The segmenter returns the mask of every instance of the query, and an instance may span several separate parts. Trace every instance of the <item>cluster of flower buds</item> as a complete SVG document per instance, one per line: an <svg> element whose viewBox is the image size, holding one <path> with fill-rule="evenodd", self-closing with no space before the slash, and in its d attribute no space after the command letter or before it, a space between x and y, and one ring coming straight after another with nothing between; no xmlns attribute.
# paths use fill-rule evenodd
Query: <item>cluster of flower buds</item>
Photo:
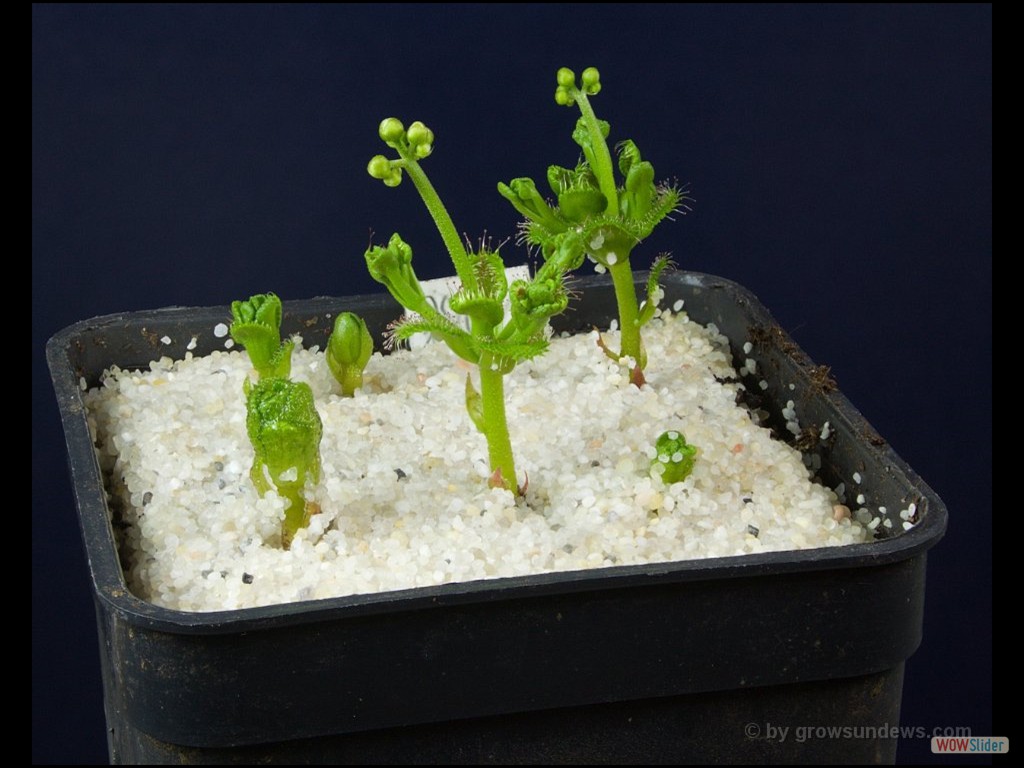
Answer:
<svg viewBox="0 0 1024 768"><path fill-rule="evenodd" d="M571 106L575 104L577 94L595 95L601 91L600 77L598 69L590 66L584 70L581 77L582 87L577 87L575 74L571 69L563 67L559 69L556 75L557 85L555 96L556 103L563 106Z"/></svg>
<svg viewBox="0 0 1024 768"><path fill-rule="evenodd" d="M421 121L415 121L406 129L399 119L391 117L383 120L379 127L379 135L387 145L397 150L401 158L410 157L417 160L425 158L433 152L434 133ZM367 169L370 176L383 181L388 186L393 187L398 185L402 179L403 159L391 160L382 155L376 155L370 160Z"/></svg>

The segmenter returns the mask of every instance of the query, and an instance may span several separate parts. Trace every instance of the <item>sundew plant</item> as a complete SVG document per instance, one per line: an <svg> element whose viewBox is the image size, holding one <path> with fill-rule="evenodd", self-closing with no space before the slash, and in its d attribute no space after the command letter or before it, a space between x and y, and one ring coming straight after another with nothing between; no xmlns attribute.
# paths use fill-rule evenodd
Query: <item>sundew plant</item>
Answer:
<svg viewBox="0 0 1024 768"><path fill-rule="evenodd" d="M297 531L309 524L309 508L304 492L307 481L319 482L321 465L319 449L322 436L322 422L315 407L313 391L307 383L289 380L294 341L279 339L283 305L275 293L253 295L248 301L233 301L230 332L233 339L245 347L258 377L256 384L246 379L244 386L247 408L246 428L255 453L250 478L261 497L273 486L286 505L281 534L283 548L288 550Z"/></svg>
<svg viewBox="0 0 1024 768"><path fill-rule="evenodd" d="M337 316L325 350L325 354L330 371L341 387L342 395L346 397L353 397L355 390L363 386L363 372L373 352L373 342L365 321L353 312L342 312Z"/></svg>
<svg viewBox="0 0 1024 768"><path fill-rule="evenodd" d="M598 69L591 67L584 70L579 81L573 71L564 67L557 72L556 104L569 107L578 106L581 115L571 136L582 151L582 157L573 169L555 165L549 166L546 179L558 205L550 205L530 178L519 178L498 185L499 191L526 219L523 229L525 241L540 248L545 256L557 250L568 232L580 237L588 256L612 277L618 308L621 339L617 353L601 342L606 354L630 365L632 383L642 387L647 360L640 329L653 318L661 293L657 280L670 263L666 255L659 256L652 266L643 303L638 303L630 261L632 250L672 213L686 211L687 198L673 185L655 182L654 165L643 159L637 145L629 139L617 144L617 164L608 146L609 123L598 119L589 100L602 90Z"/></svg>
<svg viewBox="0 0 1024 768"><path fill-rule="evenodd" d="M373 246L364 254L371 276L385 287L400 304L413 314L392 325L390 342L394 344L424 331L445 342L457 356L479 366L479 390L467 375L466 404L471 420L487 441L492 486L520 491L508 429L504 395L504 378L520 362L541 355L548 347L549 319L565 310L570 299L565 283L566 273L581 266L584 256L583 241L577 233L559 233L544 250L546 260L531 279L508 282L502 257L484 242L475 250L467 247L420 163L433 152L434 133L421 122L415 121L406 128L398 118L387 118L379 124L379 137L397 156L378 155L369 160L368 173L390 187L398 186L407 174L433 219L454 266L459 285L449 304L452 311L469 319L469 331L465 330L455 317L440 313L428 302L412 265L412 249L396 232L385 246Z"/></svg>

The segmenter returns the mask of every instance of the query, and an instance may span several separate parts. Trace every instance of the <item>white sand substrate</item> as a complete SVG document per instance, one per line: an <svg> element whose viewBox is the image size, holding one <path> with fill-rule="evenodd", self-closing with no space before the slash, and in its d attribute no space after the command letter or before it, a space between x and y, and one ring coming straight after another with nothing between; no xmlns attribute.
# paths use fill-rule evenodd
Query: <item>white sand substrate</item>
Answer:
<svg viewBox="0 0 1024 768"><path fill-rule="evenodd" d="M101 464L110 474L122 523L127 577L132 592L158 605L188 611L213 611L508 576L850 544L871 539L865 520L835 514L836 493L811 481L801 455L754 423L748 410L735 404L737 387L727 340L716 331L667 312L646 326L647 384L642 390L628 384L628 371L598 349L596 332L553 340L545 356L518 366L506 379L507 410L520 484L530 479L525 497L488 487L486 441L472 426L465 408L465 377L471 369L440 343L370 359L364 386L353 398L342 398L320 351L296 349L291 377L312 385L323 424L321 482L306 494L322 508L286 552L279 545L284 502L272 491L260 499L248 476L253 454L246 432L243 382L251 370L246 354L236 349L178 361L163 358L144 372L114 370L86 398ZM685 481L667 487L649 470L654 441L665 430L680 430L699 451L694 471ZM618 334L605 334L614 349Z"/></svg>

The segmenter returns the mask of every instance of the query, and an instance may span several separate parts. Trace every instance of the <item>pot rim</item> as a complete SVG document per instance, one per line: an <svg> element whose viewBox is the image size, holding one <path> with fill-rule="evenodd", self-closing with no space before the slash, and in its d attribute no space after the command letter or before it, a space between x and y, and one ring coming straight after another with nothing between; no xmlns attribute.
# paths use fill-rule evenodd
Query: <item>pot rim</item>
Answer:
<svg viewBox="0 0 1024 768"><path fill-rule="evenodd" d="M110 513L88 427L81 387L69 355L83 334L125 326L126 322L159 324L202 315L227 318L224 307L171 307L154 310L109 314L74 323L53 335L47 343L46 354L64 426L73 486L96 600L132 624L183 634L219 634L353 617L540 596L673 583L760 576L771 577L789 573L880 566L915 557L937 544L946 530L948 513L941 499L886 443L868 445L884 469L912 492L904 502L915 501L921 520L911 529L879 541L835 547L785 551L498 578L215 612L188 612L156 606L133 595L126 587L110 522ZM675 271L662 278L663 287L675 286L697 291L723 291L732 294L757 323L776 332L786 348L782 361L788 380L809 386L813 364L750 291L729 279L697 272ZM325 312L344 300L348 306L360 301L360 308L392 309L398 307L384 293L340 298L323 297L284 302L286 318ZM837 390L821 394L837 412L833 428L861 437L878 434L843 394ZM586 291L609 284L606 276L577 278L573 283ZM644 285L648 273L636 272L636 285ZM153 348L165 355L169 348ZM88 456L92 461L72 459Z"/></svg>

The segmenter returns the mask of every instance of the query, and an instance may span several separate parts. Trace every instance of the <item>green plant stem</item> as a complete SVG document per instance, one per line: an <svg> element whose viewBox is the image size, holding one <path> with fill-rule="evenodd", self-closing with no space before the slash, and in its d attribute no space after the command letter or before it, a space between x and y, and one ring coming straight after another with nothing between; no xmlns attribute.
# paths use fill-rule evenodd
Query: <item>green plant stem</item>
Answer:
<svg viewBox="0 0 1024 768"><path fill-rule="evenodd" d="M284 549L288 549L297 531L306 526L310 520L306 510L306 502L302 495L302 485L289 483L282 483L276 490L289 504L285 511L285 517L282 523L282 544Z"/></svg>
<svg viewBox="0 0 1024 768"><path fill-rule="evenodd" d="M488 446L490 467L492 472L499 471L505 487L515 492L518 488L512 450L508 429L505 409L503 373L490 368L490 354L483 354L479 367L483 420L486 427L485 436Z"/></svg>
<svg viewBox="0 0 1024 768"><path fill-rule="evenodd" d="M586 94L578 89L574 95L591 138L592 160L592 169L598 181L600 190L607 198L606 215L613 216L618 215L619 209L618 194L614 174L614 167L609 149L600 128L599 122Z"/></svg>
<svg viewBox="0 0 1024 768"><path fill-rule="evenodd" d="M619 312L620 328L620 356L632 357L638 367L643 368L642 350L637 296L628 257L620 255L618 261L608 268L613 282Z"/></svg>
<svg viewBox="0 0 1024 768"><path fill-rule="evenodd" d="M490 354L482 353L479 360L480 386L483 420L485 426L484 435L488 445L489 461L492 472L499 472L503 485L511 490L517 491L517 481L505 409L503 371L491 369L492 360ZM450 216L426 174L415 158L400 151L404 167L430 213L451 257L458 276L464 288L474 290L479 287L472 263ZM475 318L472 322L472 335L477 338L494 335L494 328Z"/></svg>
<svg viewBox="0 0 1024 768"><path fill-rule="evenodd" d="M353 397L356 389L362 387L363 383L363 371L353 364L352 366L346 366L343 374L338 380L342 391L342 395L346 397Z"/></svg>
<svg viewBox="0 0 1024 768"><path fill-rule="evenodd" d="M477 281L463 243L451 218L431 182L416 159L402 153L405 169L417 190L434 221L444 243L450 254L458 276L464 287L471 289L477 289Z"/></svg>

